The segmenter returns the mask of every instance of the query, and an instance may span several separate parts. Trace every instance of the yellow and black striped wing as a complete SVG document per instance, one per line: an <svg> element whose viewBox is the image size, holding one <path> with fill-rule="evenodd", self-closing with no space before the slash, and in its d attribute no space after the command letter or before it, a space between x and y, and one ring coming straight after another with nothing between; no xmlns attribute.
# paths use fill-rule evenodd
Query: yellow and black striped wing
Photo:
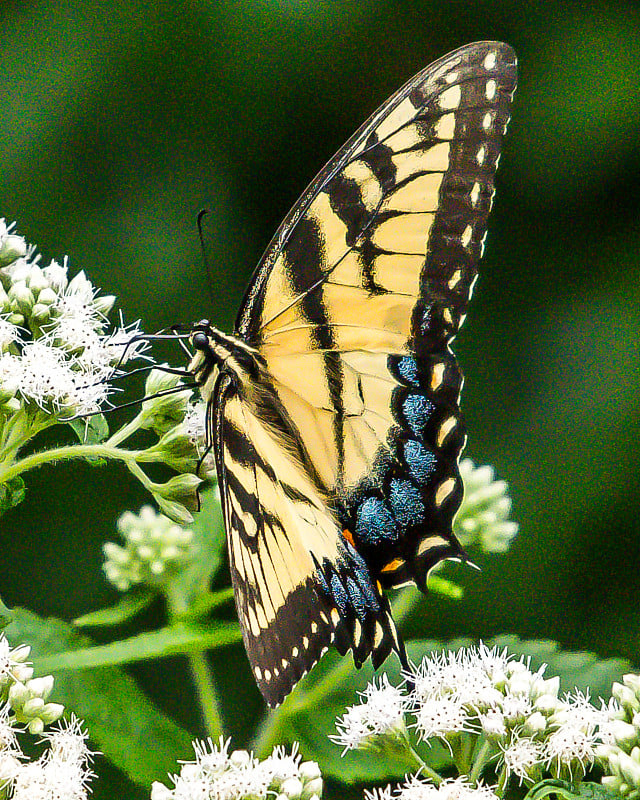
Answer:
<svg viewBox="0 0 640 800"><path fill-rule="evenodd" d="M302 461L303 455L296 442L279 423L272 427L236 390L231 379L226 378L219 389L215 438L232 577L238 614L247 653L260 691L270 705L276 706L333 643L342 654L351 648L358 667L371 654L377 667L394 648L404 661L404 652L380 586L373 581L365 561L350 542L344 538L337 517L329 508L328 501Z"/></svg>
<svg viewBox="0 0 640 800"><path fill-rule="evenodd" d="M516 59L511 47L494 41L467 45L427 67L386 102L323 169L287 216L256 271L237 320L236 334L260 354L279 423L270 427L272 441L254 453L256 429L246 410L240 415L230 399L219 398L222 420L238 433L232 454L228 430L218 430L226 448L225 490L232 563L245 565L247 542L255 542L252 565L260 564L286 540L293 543L297 571L274 565L258 581L243 582L237 565L236 597L242 614L253 604L269 605L261 625L243 624L250 661L261 672L277 658L289 661L287 648L300 652L301 636L311 642L303 669L313 663L333 630L305 611L307 600L330 612L341 604L350 646L359 662L371 652L376 662L395 646L387 625L383 645L369 621L361 633L367 614L382 626L387 614L382 604L376 609L348 579L358 574L381 602L381 588L412 581L424 589L427 570L443 558L462 554L452 534L452 520L461 500L462 488L457 463L465 438L458 410L462 378L449 346L464 318L482 251L494 189L494 178L516 81ZM268 452L278 448L278 467L250 479L252 464L272 463ZM322 524L300 525L290 508L295 496L300 516L324 514ZM341 579L328 587L319 565L336 564ZM341 560L345 547L356 556ZM300 485L287 478L287 466Z"/></svg>

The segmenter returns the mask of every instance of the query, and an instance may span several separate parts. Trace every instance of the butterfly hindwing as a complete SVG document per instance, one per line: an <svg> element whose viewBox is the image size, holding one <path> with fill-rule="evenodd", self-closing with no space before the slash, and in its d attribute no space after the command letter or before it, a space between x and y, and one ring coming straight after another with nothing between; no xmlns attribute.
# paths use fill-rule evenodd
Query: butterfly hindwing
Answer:
<svg viewBox="0 0 640 800"><path fill-rule="evenodd" d="M449 345L464 319L482 250L494 188L494 177L516 78L515 56L510 46L482 41L462 48L430 65L390 98L327 164L287 216L256 270L237 320L235 345L228 352L251 351L252 379L238 365L236 377L219 382L213 398L217 411L217 458L237 606L247 652L260 689L269 703L278 703L332 642L342 653L351 648L357 666L370 655L376 667L393 649L404 657L382 589L412 581L424 589L427 571L442 558L463 554L452 533L452 521L463 494L457 463L466 438L458 409L462 377ZM236 370L233 360L217 355L225 370ZM227 338L216 345L226 353Z"/></svg>
<svg viewBox="0 0 640 800"><path fill-rule="evenodd" d="M373 581L365 561L342 534L339 524L298 458L295 443L288 442L282 431L275 432L236 392L230 382L223 381L218 394L216 437L221 490L236 604L246 649L258 685L268 703L276 706L333 643L342 654L351 649L358 667L370 654L380 664L393 648L404 658L387 601Z"/></svg>

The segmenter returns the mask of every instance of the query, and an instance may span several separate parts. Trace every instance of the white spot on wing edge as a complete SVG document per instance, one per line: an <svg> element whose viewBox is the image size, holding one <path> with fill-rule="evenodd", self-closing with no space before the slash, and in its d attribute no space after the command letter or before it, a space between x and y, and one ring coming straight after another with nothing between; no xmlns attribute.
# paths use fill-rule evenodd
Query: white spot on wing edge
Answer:
<svg viewBox="0 0 640 800"><path fill-rule="evenodd" d="M492 100L495 98L497 87L497 82L494 80L489 80L486 84L485 92L487 100Z"/></svg>
<svg viewBox="0 0 640 800"><path fill-rule="evenodd" d="M496 51L491 51L486 54L483 65L486 70L490 70L494 68L496 64L497 56Z"/></svg>
<svg viewBox="0 0 640 800"><path fill-rule="evenodd" d="M436 506L441 506L444 501L449 497L453 490L455 486L455 480L452 478L448 478L441 483L436 492L435 499Z"/></svg>

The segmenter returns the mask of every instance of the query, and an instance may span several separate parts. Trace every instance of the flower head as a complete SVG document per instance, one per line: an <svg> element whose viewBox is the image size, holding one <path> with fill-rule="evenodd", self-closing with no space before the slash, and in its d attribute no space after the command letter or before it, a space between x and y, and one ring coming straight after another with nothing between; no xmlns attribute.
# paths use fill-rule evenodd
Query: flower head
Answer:
<svg viewBox="0 0 640 800"><path fill-rule="evenodd" d="M407 698L400 689L390 684L386 675L382 675L377 684L375 680L360 694L364 702L348 708L346 712L336 723L339 734L329 737L344 748L343 752L349 750L373 745L379 737L390 736L395 737L404 735L404 705Z"/></svg>

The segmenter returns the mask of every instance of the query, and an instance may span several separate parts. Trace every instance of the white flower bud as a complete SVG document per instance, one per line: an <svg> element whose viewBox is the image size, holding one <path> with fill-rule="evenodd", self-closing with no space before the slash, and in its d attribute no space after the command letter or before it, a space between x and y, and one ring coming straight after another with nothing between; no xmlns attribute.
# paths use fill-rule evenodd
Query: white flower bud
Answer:
<svg viewBox="0 0 640 800"><path fill-rule="evenodd" d="M38 304L49 306L53 305L57 300L58 296L54 290L48 286L40 291L38 295Z"/></svg>
<svg viewBox="0 0 640 800"><path fill-rule="evenodd" d="M116 297L112 295L103 295L93 298L93 307L102 315L106 317L111 311L115 303Z"/></svg>
<svg viewBox="0 0 640 800"><path fill-rule="evenodd" d="M52 675L48 675L39 678L35 678L28 681L27 686L28 689L32 694L46 699L53 689L54 679Z"/></svg>
<svg viewBox="0 0 640 800"><path fill-rule="evenodd" d="M238 769L242 769L248 767L251 763L252 758L248 751L244 750L237 750L232 752L229 756L229 763Z"/></svg>
<svg viewBox="0 0 640 800"><path fill-rule="evenodd" d="M313 797L319 797L322 795L323 787L323 780L321 776L316 778L304 784L304 788L301 796L301 800L312 800Z"/></svg>
<svg viewBox="0 0 640 800"><path fill-rule="evenodd" d="M618 754L618 767L621 775L625 781L633 786L640 787L640 763L633 756L633 750L631 756L621 751Z"/></svg>
<svg viewBox="0 0 640 800"><path fill-rule="evenodd" d="M34 670L33 667L28 664L24 663L19 663L14 666L12 671L14 679L19 682L24 684L33 677Z"/></svg>
<svg viewBox="0 0 640 800"><path fill-rule="evenodd" d="M64 712L64 705L57 703L50 702L45 704L40 713L40 716L44 723L48 725L60 719Z"/></svg>
<svg viewBox="0 0 640 800"><path fill-rule="evenodd" d="M44 730L44 723L42 719L37 717L29 721L27 727L30 733L36 735L41 734Z"/></svg>
<svg viewBox="0 0 640 800"><path fill-rule="evenodd" d="M301 797L303 789L303 784L297 777L288 777L282 784L280 788L282 794L291 800L299 800Z"/></svg>
<svg viewBox="0 0 640 800"><path fill-rule="evenodd" d="M12 707L20 707L30 698L30 694L27 689L25 684L18 680L14 680L16 681L10 686L8 696L9 701Z"/></svg>
<svg viewBox="0 0 640 800"><path fill-rule="evenodd" d="M10 288L8 293L13 308L24 313L30 313L35 301L33 294L24 282L19 282L13 284Z"/></svg>
<svg viewBox="0 0 640 800"><path fill-rule="evenodd" d="M549 715L557 710L561 701L559 699L556 694L542 694L536 698L534 705L536 709L545 714Z"/></svg>
<svg viewBox="0 0 640 800"><path fill-rule="evenodd" d="M163 784L157 781L152 782L151 795L151 800L173 800L174 795L172 791Z"/></svg>
<svg viewBox="0 0 640 800"><path fill-rule="evenodd" d="M40 697L32 697L25 702L22 708L22 713L26 716L36 716L43 709L45 704L43 699Z"/></svg>
<svg viewBox="0 0 640 800"><path fill-rule="evenodd" d="M526 719L523 727L525 732L531 735L542 732L547 728L547 721L544 715L539 712L535 712Z"/></svg>
<svg viewBox="0 0 640 800"><path fill-rule="evenodd" d="M4 788L15 779L22 765L19 759L11 752L4 750L0 750L0 796L5 796L1 794Z"/></svg>
<svg viewBox="0 0 640 800"><path fill-rule="evenodd" d="M633 690L636 694L640 694L640 675L632 673L629 673L623 676L623 684Z"/></svg>

